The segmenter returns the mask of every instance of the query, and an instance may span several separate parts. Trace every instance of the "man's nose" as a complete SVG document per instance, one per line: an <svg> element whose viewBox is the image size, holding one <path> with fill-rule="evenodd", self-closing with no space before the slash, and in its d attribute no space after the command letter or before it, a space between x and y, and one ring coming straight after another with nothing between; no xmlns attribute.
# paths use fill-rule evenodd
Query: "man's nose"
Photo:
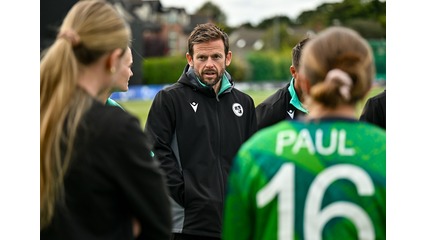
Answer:
<svg viewBox="0 0 426 240"><path fill-rule="evenodd" d="M214 60L210 57L209 57L206 62L206 67L213 67L214 65Z"/></svg>

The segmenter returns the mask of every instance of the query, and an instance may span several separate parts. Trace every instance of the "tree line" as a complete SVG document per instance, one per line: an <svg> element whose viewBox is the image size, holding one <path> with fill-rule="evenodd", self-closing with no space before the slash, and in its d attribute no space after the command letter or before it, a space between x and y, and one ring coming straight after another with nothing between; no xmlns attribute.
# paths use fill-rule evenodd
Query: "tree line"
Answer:
<svg viewBox="0 0 426 240"><path fill-rule="evenodd" d="M236 29L243 27L251 29L259 29L271 32L276 28L278 23L280 31L280 39L287 39L294 29L306 29L314 32L318 32L332 25L340 25L352 28L358 32L366 39L378 39L382 40L386 38L386 1L374 0L343 0L342 2L332 3L323 3L314 9L302 12L296 19L292 19L285 15L275 16L265 19L258 24L254 25L248 22L236 27L231 27L227 25L227 19L226 15L220 8L220 7L209 1L200 7L194 14L208 16L214 22L228 33L232 33ZM281 49L287 47L292 46L293 41L288 42L282 42ZM289 44L289 46L284 45Z"/></svg>

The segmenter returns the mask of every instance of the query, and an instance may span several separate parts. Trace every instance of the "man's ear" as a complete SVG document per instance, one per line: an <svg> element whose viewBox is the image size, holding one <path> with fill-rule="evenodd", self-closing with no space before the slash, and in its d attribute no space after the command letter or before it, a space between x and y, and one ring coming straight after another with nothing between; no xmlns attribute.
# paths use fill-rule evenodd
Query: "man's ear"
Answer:
<svg viewBox="0 0 426 240"><path fill-rule="evenodd" d="M225 63L225 64L227 68L230 64L232 59L232 52L230 51L229 50L227 56L226 54Z"/></svg>
<svg viewBox="0 0 426 240"><path fill-rule="evenodd" d="M187 52L186 55L187 62L192 68L193 66L193 59L191 55Z"/></svg>
<svg viewBox="0 0 426 240"><path fill-rule="evenodd" d="M297 73L297 72L294 66L292 64L290 67L290 72L294 79L295 78L297 77L295 76Z"/></svg>
<svg viewBox="0 0 426 240"><path fill-rule="evenodd" d="M121 58L123 51L123 49L118 48L111 52L107 58L106 65L106 71L108 71L112 73L114 73L117 69L119 65L119 62Z"/></svg>

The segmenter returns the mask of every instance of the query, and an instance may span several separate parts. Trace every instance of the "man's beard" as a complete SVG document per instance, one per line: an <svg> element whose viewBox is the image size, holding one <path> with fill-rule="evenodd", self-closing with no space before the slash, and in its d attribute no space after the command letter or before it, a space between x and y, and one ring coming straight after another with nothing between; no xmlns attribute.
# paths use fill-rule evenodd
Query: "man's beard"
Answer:
<svg viewBox="0 0 426 240"><path fill-rule="evenodd" d="M204 75L202 71L201 76L200 75L198 72L197 75L201 82L207 86L213 87L214 86L222 79L224 72L218 73L216 71L216 75L217 77L212 81L208 81L203 77L202 76Z"/></svg>

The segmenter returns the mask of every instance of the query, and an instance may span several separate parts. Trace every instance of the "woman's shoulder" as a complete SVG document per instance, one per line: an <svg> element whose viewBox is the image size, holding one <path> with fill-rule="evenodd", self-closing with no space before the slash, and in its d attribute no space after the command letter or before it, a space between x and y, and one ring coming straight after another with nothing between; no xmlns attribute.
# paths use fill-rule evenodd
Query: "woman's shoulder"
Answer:
<svg viewBox="0 0 426 240"><path fill-rule="evenodd" d="M93 127L102 129L107 128L109 132L112 132L122 130L123 127L127 127L130 125L134 127L141 128L139 121L135 116L129 113L118 107L114 106L108 106L101 104L95 103L88 112L86 117L86 121Z"/></svg>

